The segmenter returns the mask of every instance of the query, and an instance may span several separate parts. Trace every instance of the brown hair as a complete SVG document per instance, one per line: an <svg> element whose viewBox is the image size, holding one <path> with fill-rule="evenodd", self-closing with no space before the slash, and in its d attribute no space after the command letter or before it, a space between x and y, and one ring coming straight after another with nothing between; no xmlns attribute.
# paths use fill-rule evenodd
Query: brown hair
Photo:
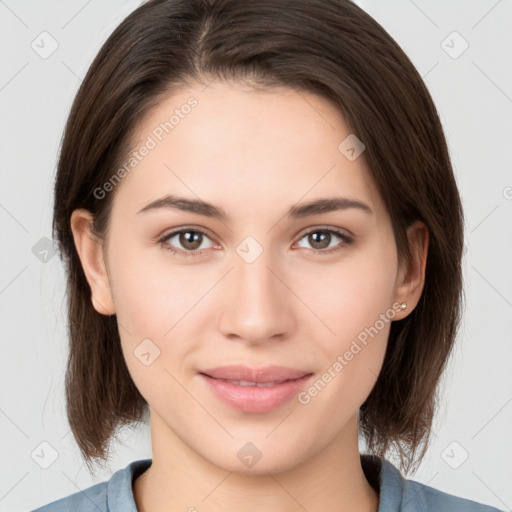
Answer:
<svg viewBox="0 0 512 512"><path fill-rule="evenodd" d="M88 468L107 458L109 442L119 427L140 421L148 406L132 381L122 354L116 317L99 315L92 306L91 293L74 244L69 220L74 209L85 208L94 214L94 228L99 236L106 236L113 192L100 199L93 192L109 180L131 146L139 119L172 91L196 81L204 84L213 79L245 81L255 87L285 86L317 94L331 101L366 148L362 155L389 210L401 263L411 257L405 230L417 218L429 228L429 248L424 289L417 307L403 320L392 322L383 368L372 391L359 409L360 431L364 436L368 451L382 457L392 447L399 451L401 468L408 472L422 443L421 459L426 451L437 401L437 386L452 349L461 315L462 287L463 212L440 119L427 88L410 60L387 32L363 10L348 0L152 0L136 9L115 30L97 54L75 98L64 133L56 177L53 231L67 270L70 348L65 382L68 421Z"/></svg>

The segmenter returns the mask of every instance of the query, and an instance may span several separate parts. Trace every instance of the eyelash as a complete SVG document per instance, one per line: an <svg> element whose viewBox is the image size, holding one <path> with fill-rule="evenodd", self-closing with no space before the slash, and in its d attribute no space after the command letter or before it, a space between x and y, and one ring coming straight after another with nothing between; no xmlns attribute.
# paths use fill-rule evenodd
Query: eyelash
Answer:
<svg viewBox="0 0 512 512"><path fill-rule="evenodd" d="M175 236L175 235L187 232L199 233L209 238L208 234L202 230L197 228L181 228L181 229L174 231L165 235L158 240L164 249L176 255L184 257L197 256L201 255L203 250L186 251L173 248L172 246L168 245L167 241ZM327 229L317 228L303 234L299 240L301 240L305 237L313 233L328 233L333 234L341 239L342 243L330 249L311 249L317 255L321 255L330 254L338 251L352 243L352 239L342 232L331 228Z"/></svg>

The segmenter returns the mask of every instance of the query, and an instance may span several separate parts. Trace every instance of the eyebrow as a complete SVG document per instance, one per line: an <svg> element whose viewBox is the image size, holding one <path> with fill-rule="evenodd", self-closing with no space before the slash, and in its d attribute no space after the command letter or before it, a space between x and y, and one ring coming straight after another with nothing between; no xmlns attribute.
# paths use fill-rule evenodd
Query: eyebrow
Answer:
<svg viewBox="0 0 512 512"><path fill-rule="evenodd" d="M354 208L364 212L370 215L374 214L373 210L365 203L355 199L340 197L322 198L316 200L291 207L286 214L286 218L297 219L329 212ZM193 213L226 221L229 215L221 208L207 202L199 200L169 195L156 200L143 207L137 214L163 208L171 208Z"/></svg>

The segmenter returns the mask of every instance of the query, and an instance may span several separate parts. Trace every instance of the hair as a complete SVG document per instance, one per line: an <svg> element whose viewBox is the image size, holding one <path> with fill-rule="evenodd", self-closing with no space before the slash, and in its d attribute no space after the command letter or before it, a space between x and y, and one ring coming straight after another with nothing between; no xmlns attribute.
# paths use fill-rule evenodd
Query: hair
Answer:
<svg viewBox="0 0 512 512"><path fill-rule="evenodd" d="M438 399L438 384L452 350L461 316L462 290L463 211L442 127L435 105L421 77L408 57L382 26L350 0L152 0L135 9L110 35L93 61L75 97L63 136L56 175L53 231L67 274L69 353L65 380L67 416L74 436L89 470L108 456L109 443L119 427L140 421L149 406L132 381L123 356L116 317L99 314L92 305L91 292L75 247L69 219L74 209L85 208L93 214L93 231L105 241L114 191L99 199L93 191L107 182L124 159L134 140L141 119L171 93L192 83L206 84L213 80L245 82L255 88L287 87L324 97L342 114L349 127L365 145L363 157L390 215L400 263L411 257L406 230L416 219L422 221L430 231L424 288L416 308L404 319L392 322L382 369L370 394L359 409L359 430L370 453L384 458L389 450L398 451L401 469L406 472L425 455Z"/></svg>

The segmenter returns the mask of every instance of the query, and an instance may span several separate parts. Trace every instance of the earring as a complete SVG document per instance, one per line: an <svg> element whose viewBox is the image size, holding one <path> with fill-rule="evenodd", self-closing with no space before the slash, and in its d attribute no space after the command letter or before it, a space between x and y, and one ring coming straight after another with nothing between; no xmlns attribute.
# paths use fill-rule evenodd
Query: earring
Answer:
<svg viewBox="0 0 512 512"><path fill-rule="evenodd" d="M400 309L403 310L405 310L407 308L407 304L408 303L404 302L400 305Z"/></svg>

